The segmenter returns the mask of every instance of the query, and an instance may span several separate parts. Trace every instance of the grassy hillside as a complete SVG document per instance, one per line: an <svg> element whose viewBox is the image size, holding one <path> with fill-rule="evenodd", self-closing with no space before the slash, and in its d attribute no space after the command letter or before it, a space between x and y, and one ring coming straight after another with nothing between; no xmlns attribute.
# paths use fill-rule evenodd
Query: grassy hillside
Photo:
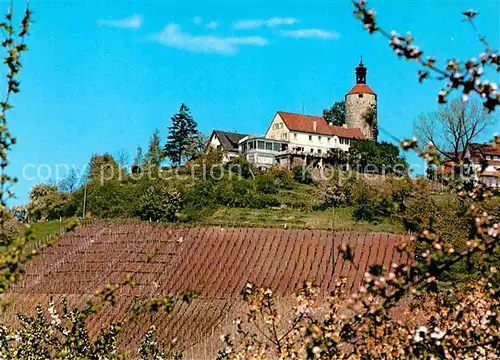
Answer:
<svg viewBox="0 0 500 360"><path fill-rule="evenodd" d="M403 225L399 222L388 219L378 223L371 223L364 221L357 221L352 218L352 207L347 207L322 211L309 211L297 209L251 209L241 208L219 207L210 214L201 218L200 224L205 226L210 225L233 227L241 226L244 227L271 227L305 229L315 229L345 231L377 232L400 233L404 232Z"/></svg>

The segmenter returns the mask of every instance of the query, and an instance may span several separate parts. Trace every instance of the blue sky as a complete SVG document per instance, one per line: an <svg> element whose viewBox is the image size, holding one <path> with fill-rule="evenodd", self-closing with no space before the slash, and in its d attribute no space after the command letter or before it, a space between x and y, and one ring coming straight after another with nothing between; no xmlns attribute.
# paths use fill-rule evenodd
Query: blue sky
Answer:
<svg viewBox="0 0 500 360"><path fill-rule="evenodd" d="M23 168L32 163L45 178L50 168L53 175L57 164L86 165L92 153L115 153L123 148L133 160L137 145L145 147L154 129L158 128L164 140L171 117L183 102L189 106L201 130L208 134L213 128L249 133L263 133L277 110L320 115L323 109L343 98L354 84L354 70L361 54L368 69L367 83L378 95L379 123L382 128L401 138L411 136L412 122L417 115L438 108L435 99L441 84L432 81L422 85L417 82L417 66L396 57L380 35L370 36L352 14L353 7L350 1L291 2L239 1L229 2L123 1L32 1L35 22L28 40L29 52L25 54L21 76L21 92L12 101L15 108L9 115L9 126L19 141L11 155L10 173L19 177L14 204L26 202L29 189L41 179L23 179ZM500 47L500 13L498 1L372 1L381 25L388 30L394 29L402 33L410 30L425 53L442 61L454 57L465 59L479 54L482 49L473 31L462 19L460 13L472 6L479 11L478 26L496 48ZM36 178L35 171L30 166L25 175ZM22 9L22 1L18 2L17 16ZM380 140L388 140L387 135L382 131Z"/></svg>

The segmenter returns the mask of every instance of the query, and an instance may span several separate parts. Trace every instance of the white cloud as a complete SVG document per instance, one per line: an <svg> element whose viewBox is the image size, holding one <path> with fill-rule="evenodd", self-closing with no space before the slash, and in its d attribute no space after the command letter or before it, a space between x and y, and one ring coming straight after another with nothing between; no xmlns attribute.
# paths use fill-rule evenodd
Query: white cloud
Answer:
<svg viewBox="0 0 500 360"><path fill-rule="evenodd" d="M137 29L141 27L142 23L142 18L141 16L137 14L133 14L133 15L127 18L115 20L100 20L99 23L102 26L115 27L120 28L124 28Z"/></svg>
<svg viewBox="0 0 500 360"><path fill-rule="evenodd" d="M203 20L202 19L201 17L197 16L196 15L193 19L193 23L197 25L201 24Z"/></svg>
<svg viewBox="0 0 500 360"><path fill-rule="evenodd" d="M230 54L234 54L238 52L240 46L266 46L268 43L266 39L260 36L232 37L224 37L205 35L193 35L182 31L178 24L170 24L165 27L163 31L153 36L154 40L166 46L185 50L193 52L211 53Z"/></svg>
<svg viewBox="0 0 500 360"><path fill-rule="evenodd" d="M275 17L270 19L250 20L240 20L233 24L233 28L241 30L250 29L254 29L262 27L275 27L283 25L293 25L299 22L297 19L289 17L287 18Z"/></svg>
<svg viewBox="0 0 500 360"><path fill-rule="evenodd" d="M330 39L338 39L340 36L340 34L334 31L329 31L321 29L299 29L301 30L280 31L281 35L283 36L297 38L309 38Z"/></svg>
<svg viewBox="0 0 500 360"><path fill-rule="evenodd" d="M213 21L209 22L206 26L206 28L210 29L214 29L218 28L220 24L218 24L220 23L216 21Z"/></svg>

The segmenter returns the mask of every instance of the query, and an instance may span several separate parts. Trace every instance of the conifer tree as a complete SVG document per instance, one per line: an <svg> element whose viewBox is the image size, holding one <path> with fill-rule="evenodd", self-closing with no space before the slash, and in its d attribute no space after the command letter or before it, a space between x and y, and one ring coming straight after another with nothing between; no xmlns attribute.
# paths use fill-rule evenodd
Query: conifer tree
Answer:
<svg viewBox="0 0 500 360"><path fill-rule="evenodd" d="M136 155L134 159L134 162L132 166L131 172L134 174L140 173L141 172L144 161L144 158L142 152L142 147L138 145Z"/></svg>
<svg viewBox="0 0 500 360"><path fill-rule="evenodd" d="M179 112L171 118L172 124L169 128L169 134L164 149L164 156L168 157L174 165L179 166L183 160L190 156L190 150L192 147L192 139L198 135L197 124L191 116L189 108L185 104L181 104Z"/></svg>
<svg viewBox="0 0 500 360"><path fill-rule="evenodd" d="M147 167L154 169L158 169L163 159L163 154L161 148L160 141L159 130L156 129L153 134L150 140L148 147L148 151L144 157L144 161Z"/></svg>

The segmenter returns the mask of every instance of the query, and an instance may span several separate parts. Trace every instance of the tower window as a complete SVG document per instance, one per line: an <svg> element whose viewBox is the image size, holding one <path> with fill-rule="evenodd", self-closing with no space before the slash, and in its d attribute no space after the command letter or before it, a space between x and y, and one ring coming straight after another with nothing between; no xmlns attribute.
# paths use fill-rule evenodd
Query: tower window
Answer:
<svg viewBox="0 0 500 360"><path fill-rule="evenodd" d="M360 98L363 98L363 94L358 94L359 99Z"/></svg>

